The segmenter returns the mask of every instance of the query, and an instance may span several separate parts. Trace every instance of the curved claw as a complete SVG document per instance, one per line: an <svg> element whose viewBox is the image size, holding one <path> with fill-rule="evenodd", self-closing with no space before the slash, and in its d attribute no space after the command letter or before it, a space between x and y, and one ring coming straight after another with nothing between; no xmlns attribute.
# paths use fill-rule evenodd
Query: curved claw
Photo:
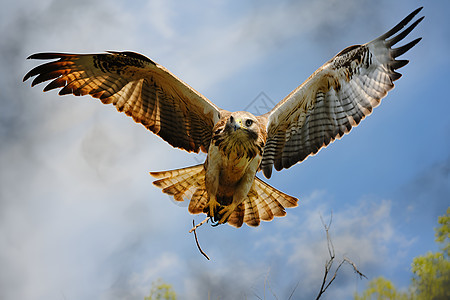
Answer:
<svg viewBox="0 0 450 300"><path fill-rule="evenodd" d="M214 220L212 217L211 220L211 225L212 227L216 227L220 225L222 225L222 223L219 223L221 222Z"/></svg>
<svg viewBox="0 0 450 300"><path fill-rule="evenodd" d="M219 211L218 215L220 218L219 224L220 223L225 223L229 220L228 219L234 211L236 209L237 205L234 205L233 203L229 205L224 207Z"/></svg>

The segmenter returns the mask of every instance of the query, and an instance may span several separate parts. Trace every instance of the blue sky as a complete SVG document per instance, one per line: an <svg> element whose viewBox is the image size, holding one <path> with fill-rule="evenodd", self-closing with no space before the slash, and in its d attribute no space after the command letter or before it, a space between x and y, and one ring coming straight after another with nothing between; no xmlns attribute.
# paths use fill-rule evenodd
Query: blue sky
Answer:
<svg viewBox="0 0 450 300"><path fill-rule="evenodd" d="M325 233L319 216L327 220L333 211L331 234L338 258L350 257L370 279L382 275L404 289L409 283L411 258L436 249L433 228L450 203L450 105L447 94L450 38L449 1L319 1L263 1L234 4L223 1L176 2L172 1L41 1L19 0L3 5L0 15L0 102L0 266L0 299L141 299L149 292L152 282L160 278L173 285L181 299L227 299L287 298L297 284L294 299L312 299L320 287L324 263L328 256ZM287 216L254 228L205 225L198 231L200 243L212 260L207 262L197 250L193 236L188 233L194 218L198 223L204 217L188 215L186 204L175 203L151 184L150 171L173 169L196 164L204 158L173 149L162 140L114 109L88 97L58 96L56 92L42 93L42 85L35 88L21 82L23 75L38 63L24 59L30 54L48 51L93 53L108 50L130 50L142 53L164 66L219 106L229 110L241 110L251 104L262 92L276 104L333 55L349 45L367 42L387 31L410 12L423 4L425 18L408 40L421 36L423 40L403 57L411 62L401 70L403 76L373 114L348 135L299 165L274 174L268 183L299 198L299 207L287 210ZM345 266L323 299L347 299L364 288L367 281L358 279L349 266Z"/></svg>

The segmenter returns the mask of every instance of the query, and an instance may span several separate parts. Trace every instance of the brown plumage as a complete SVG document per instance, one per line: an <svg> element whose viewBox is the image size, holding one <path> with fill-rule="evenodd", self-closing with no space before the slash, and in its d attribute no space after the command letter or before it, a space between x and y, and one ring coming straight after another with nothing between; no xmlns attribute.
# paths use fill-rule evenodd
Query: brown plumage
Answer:
<svg viewBox="0 0 450 300"><path fill-rule="evenodd" d="M142 55L131 52L111 52L100 54L82 54L42 53L31 55L31 59L53 60L36 67L25 75L24 81L35 76L31 86L50 80L44 91L60 88L59 94L88 95L99 99L105 104L112 104L120 111L131 117L175 147L191 152L203 151L208 154L204 164L176 170L150 173L158 179L153 183L177 201L190 201L188 209L191 214L205 213L219 223L228 223L239 228L244 223L257 227L261 220L268 221L286 214L285 208L297 206L297 198L286 195L256 177L256 173L261 170L266 177L270 178L273 166L278 170L288 168L314 154L335 140L340 138L367 117L394 86L393 82L402 76L396 70L406 65L409 61L395 59L419 43L420 37L399 48L391 48L407 36L421 21L423 16L404 29L419 12L420 7L382 36L366 44L351 46L340 52L321 67L270 111L260 116L241 111L231 112L221 109L160 65Z"/></svg>

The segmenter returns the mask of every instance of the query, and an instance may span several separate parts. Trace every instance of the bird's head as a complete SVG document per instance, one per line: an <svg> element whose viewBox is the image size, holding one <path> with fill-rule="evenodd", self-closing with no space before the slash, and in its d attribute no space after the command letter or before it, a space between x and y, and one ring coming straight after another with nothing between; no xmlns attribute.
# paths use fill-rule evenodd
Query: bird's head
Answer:
<svg viewBox="0 0 450 300"><path fill-rule="evenodd" d="M239 112L234 112L229 116L225 126L225 131L232 135L241 136L241 135L249 137L253 139L257 139L260 130L257 118L251 113L242 111L237 111Z"/></svg>

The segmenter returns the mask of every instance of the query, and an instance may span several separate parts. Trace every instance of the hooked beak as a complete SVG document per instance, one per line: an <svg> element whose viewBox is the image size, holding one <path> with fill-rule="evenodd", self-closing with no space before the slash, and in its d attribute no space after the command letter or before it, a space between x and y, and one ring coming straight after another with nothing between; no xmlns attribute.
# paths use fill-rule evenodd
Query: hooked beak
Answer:
<svg viewBox="0 0 450 300"><path fill-rule="evenodd" d="M240 119L236 119L235 122L234 122L231 124L234 131L236 131L236 130L241 128L243 124L242 125L242 120Z"/></svg>

